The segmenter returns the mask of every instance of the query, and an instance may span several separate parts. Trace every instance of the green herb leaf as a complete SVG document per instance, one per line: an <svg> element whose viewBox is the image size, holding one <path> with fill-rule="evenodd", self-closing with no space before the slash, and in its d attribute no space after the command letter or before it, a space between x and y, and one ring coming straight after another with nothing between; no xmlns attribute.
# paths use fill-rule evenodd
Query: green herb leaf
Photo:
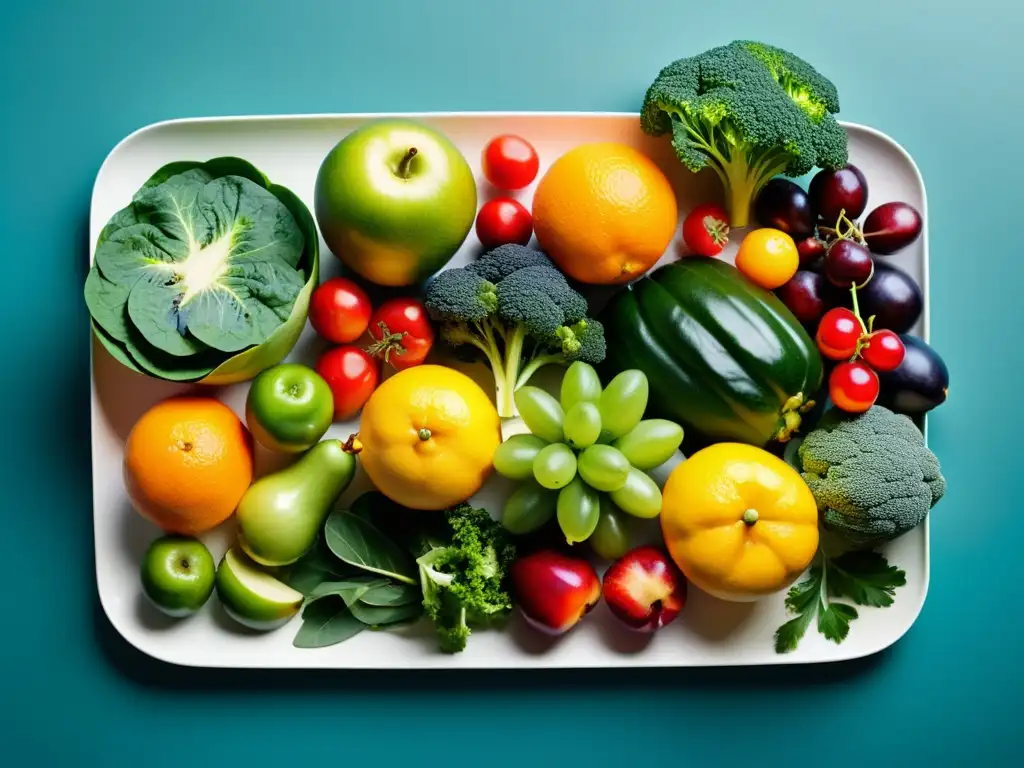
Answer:
<svg viewBox="0 0 1024 768"><path fill-rule="evenodd" d="M857 618L858 614L854 607L841 603L829 603L825 609L818 612L818 631L828 639L837 644L841 643L847 636L849 631L849 622Z"/></svg>
<svg viewBox="0 0 1024 768"><path fill-rule="evenodd" d="M420 589L412 585L401 583L387 583L367 591L360 599L362 603L375 606L390 607L422 602L422 594Z"/></svg>
<svg viewBox="0 0 1024 768"><path fill-rule="evenodd" d="M817 629L827 639L839 645L848 635L851 622L859 617L857 609L847 603L837 602L830 598L843 598L859 605L875 607L892 606L895 589L906 584L905 573L894 566L890 566L882 554L871 551L847 553L833 560L819 552L816 564L811 568L806 579L791 587L785 601L787 610L798 615L779 627L774 636L776 653L784 653L794 651L813 619L817 618Z"/></svg>
<svg viewBox="0 0 1024 768"><path fill-rule="evenodd" d="M423 608L422 603L411 603L386 607L369 605L362 601L358 601L350 606L350 610L356 618L371 628L377 628L392 624L408 621L417 618L423 614Z"/></svg>
<svg viewBox="0 0 1024 768"><path fill-rule="evenodd" d="M844 554L831 561L828 586L830 595L838 597L844 597L859 605L877 607L887 607L893 604L896 588L906 585L906 573L895 566L890 565L880 553L872 551L854 552Z"/></svg>
<svg viewBox="0 0 1024 768"><path fill-rule="evenodd" d="M302 613L302 623L293 641L293 646L300 648L314 648L330 646L351 638L367 627L354 617L342 598L337 595L328 595L308 603Z"/></svg>
<svg viewBox="0 0 1024 768"><path fill-rule="evenodd" d="M362 518L343 510L334 510L329 516L324 529L325 540L332 553L345 562L369 572L379 574L414 586L418 583L413 575L416 571L408 555L375 527Z"/></svg>

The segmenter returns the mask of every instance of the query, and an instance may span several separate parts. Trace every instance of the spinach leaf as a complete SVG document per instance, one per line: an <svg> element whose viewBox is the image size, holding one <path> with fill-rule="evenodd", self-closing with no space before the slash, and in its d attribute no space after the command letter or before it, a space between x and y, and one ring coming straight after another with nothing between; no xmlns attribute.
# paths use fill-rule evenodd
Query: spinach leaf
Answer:
<svg viewBox="0 0 1024 768"><path fill-rule="evenodd" d="M374 526L362 518L343 510L333 510L329 516L324 529L325 540L332 553L343 561L369 572L383 575L414 586L418 583L413 575L416 571L410 557Z"/></svg>
<svg viewBox="0 0 1024 768"><path fill-rule="evenodd" d="M350 605L350 610L353 616L361 622L371 628L377 628L392 624L413 620L422 615L423 607L421 603L412 603L386 607L369 605L360 601Z"/></svg>
<svg viewBox="0 0 1024 768"><path fill-rule="evenodd" d="M293 646L300 648L314 648L330 646L344 641L354 636L367 627L355 618L342 598L337 595L329 595L308 603L302 613L302 624L293 640Z"/></svg>
<svg viewBox="0 0 1024 768"><path fill-rule="evenodd" d="M381 586L374 587L361 596L360 601L373 606L390 607L422 602L422 594L419 588L403 583L386 583Z"/></svg>
<svg viewBox="0 0 1024 768"><path fill-rule="evenodd" d="M288 207L265 188L243 176L226 176L208 181L209 174L197 169L167 178L165 182L139 190L132 204L137 223L109 232L96 251L95 263L103 278L128 290L127 315L148 344L162 352L179 357L192 356L208 347L229 354L262 343L289 317L306 279L298 268L306 238Z"/></svg>
<svg viewBox="0 0 1024 768"><path fill-rule="evenodd" d="M321 535L310 550L298 561L287 568L280 577L284 582L305 595L309 595L321 582L343 580L362 572L336 558L326 545Z"/></svg>
<svg viewBox="0 0 1024 768"><path fill-rule="evenodd" d="M97 267L93 266L87 275L84 295L87 307L94 322L102 328L110 338L122 343L127 340L126 307L129 292L125 286L108 280L102 275Z"/></svg>
<svg viewBox="0 0 1024 768"><path fill-rule="evenodd" d="M321 583L310 592L310 599L316 599L329 595L340 595L350 608L366 593L372 589L387 584L387 580L383 579L370 580L366 579L355 580L327 581Z"/></svg>

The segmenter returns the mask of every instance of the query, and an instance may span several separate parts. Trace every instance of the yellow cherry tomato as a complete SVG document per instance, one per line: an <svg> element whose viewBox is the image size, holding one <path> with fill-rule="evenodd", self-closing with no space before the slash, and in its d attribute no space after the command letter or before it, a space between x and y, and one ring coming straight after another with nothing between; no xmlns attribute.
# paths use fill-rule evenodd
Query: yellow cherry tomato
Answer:
<svg viewBox="0 0 1024 768"><path fill-rule="evenodd" d="M815 556L819 543L818 512L814 497L799 473L783 460L758 447L736 443L718 443L698 451L673 469L665 485L660 519L664 540L670 555L690 582L705 592L728 601L752 601L787 588L804 572Z"/></svg>
<svg viewBox="0 0 1024 768"><path fill-rule="evenodd" d="M795 274L799 266L799 254L795 243L791 236L780 230L772 228L760 228L752 231L746 235L740 245L735 261L736 267L752 282L769 290L774 290L789 281Z"/></svg>
<svg viewBox="0 0 1024 768"><path fill-rule="evenodd" d="M441 510L467 499L478 491L493 470L492 457L501 441L501 423L496 408L482 388L467 375L447 367L426 364L403 370L386 379L373 393L361 412L359 438L362 445L359 462L375 487L394 501L409 508L421 510Z"/></svg>

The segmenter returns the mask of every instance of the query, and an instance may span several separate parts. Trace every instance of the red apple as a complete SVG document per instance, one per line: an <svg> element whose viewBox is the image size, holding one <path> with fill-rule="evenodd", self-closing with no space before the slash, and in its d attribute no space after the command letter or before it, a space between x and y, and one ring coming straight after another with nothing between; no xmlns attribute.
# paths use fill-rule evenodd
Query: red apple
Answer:
<svg viewBox="0 0 1024 768"><path fill-rule="evenodd" d="M652 632L672 622L679 614L685 605L687 596L687 582L677 567L664 551L654 546L640 546L629 551L610 566L604 575L603 592L607 604L614 615L630 628L642 632Z"/></svg>
<svg viewBox="0 0 1024 768"><path fill-rule="evenodd" d="M542 550L516 560L512 567L511 578L515 601L526 620L533 626L549 634L559 635L570 629L597 604L601 595L601 581L593 566L585 559L569 557L552 550Z"/></svg>

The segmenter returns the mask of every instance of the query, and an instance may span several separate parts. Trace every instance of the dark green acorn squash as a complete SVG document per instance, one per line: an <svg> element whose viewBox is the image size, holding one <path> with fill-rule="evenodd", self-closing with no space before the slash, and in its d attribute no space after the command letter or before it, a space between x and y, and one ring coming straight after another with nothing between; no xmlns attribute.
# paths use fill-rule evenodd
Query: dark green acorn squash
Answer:
<svg viewBox="0 0 1024 768"><path fill-rule="evenodd" d="M648 414L672 419L711 442L738 441L763 447L787 441L800 424L801 414L813 407L812 397L822 385L823 363L814 341L776 295L749 282L732 264L716 258L688 257L658 268L614 295L599 316L605 327L607 355L601 371L606 380L625 369L638 368L648 376L650 391Z"/></svg>

